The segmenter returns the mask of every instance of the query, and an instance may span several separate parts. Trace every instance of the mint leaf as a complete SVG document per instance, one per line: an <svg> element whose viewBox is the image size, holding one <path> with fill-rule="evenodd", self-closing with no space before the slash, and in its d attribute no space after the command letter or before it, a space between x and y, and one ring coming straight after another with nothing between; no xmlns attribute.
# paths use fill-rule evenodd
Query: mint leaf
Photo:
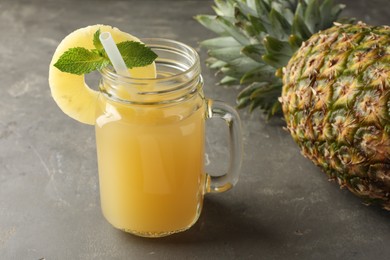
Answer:
<svg viewBox="0 0 390 260"><path fill-rule="evenodd" d="M126 41L124 42L118 43L117 46L122 56L127 67L128 68L130 69L134 67L141 67L146 66L150 64L157 58L157 54L153 52L150 48L139 42L131 41Z"/></svg>
<svg viewBox="0 0 390 260"><path fill-rule="evenodd" d="M111 63L99 38L101 32L99 28L93 35L93 44L95 49L90 50L80 47L71 48L62 54L58 61L53 65L61 71L79 75L90 73L95 70L100 70ZM123 58L127 68L140 67L146 66L152 63L157 58L157 54L153 52L150 48L139 42L131 41L127 41L116 44Z"/></svg>
<svg viewBox="0 0 390 260"><path fill-rule="evenodd" d="M100 29L99 29L94 33L93 42L93 43L95 47L98 51L103 50L103 46L102 45L99 37L101 33Z"/></svg>
<svg viewBox="0 0 390 260"><path fill-rule="evenodd" d="M61 71L79 75L86 74L95 70L101 69L109 64L110 62L108 59L103 57L97 53L86 49L81 47L74 47L76 48L71 48L62 54L58 61L53 65Z"/></svg>

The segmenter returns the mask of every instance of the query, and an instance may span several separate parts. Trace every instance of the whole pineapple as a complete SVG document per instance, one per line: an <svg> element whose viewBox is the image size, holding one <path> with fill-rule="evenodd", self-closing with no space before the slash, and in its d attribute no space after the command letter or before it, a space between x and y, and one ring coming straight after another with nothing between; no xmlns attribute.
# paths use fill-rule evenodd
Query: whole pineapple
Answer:
<svg viewBox="0 0 390 260"><path fill-rule="evenodd" d="M319 166L333 179L337 179L340 185L345 186L355 194L365 198L369 202L378 202L390 211L390 26L371 27L359 22L357 25L338 25L314 35L293 55L284 71L283 81L284 85L281 100L283 112L287 123L287 127L292 136L301 148L303 155L310 159Z"/></svg>
<svg viewBox="0 0 390 260"><path fill-rule="evenodd" d="M344 25L338 24L330 29L324 30L332 26L344 6L333 4L331 0L215 0L215 8L216 16L196 16L199 22L221 36L200 43L209 49L208 65L224 74L220 84L239 84L245 87L238 96L238 108L249 106L251 111L258 107L270 115L278 112L282 105L288 130L301 148L303 154L325 170L331 179L337 179L342 187L346 187L369 202L377 202L390 211L390 103L389 98L390 56L389 27L370 27L360 23L356 25Z"/></svg>

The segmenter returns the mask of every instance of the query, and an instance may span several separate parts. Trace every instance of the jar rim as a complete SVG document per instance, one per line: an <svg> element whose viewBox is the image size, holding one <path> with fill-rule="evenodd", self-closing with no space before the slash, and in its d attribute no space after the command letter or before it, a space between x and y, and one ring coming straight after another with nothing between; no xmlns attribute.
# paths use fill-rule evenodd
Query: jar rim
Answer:
<svg viewBox="0 0 390 260"><path fill-rule="evenodd" d="M192 95L199 90L199 86L203 87L203 80L201 76L201 68L198 54L195 49L183 43L173 40L158 38L146 38L141 41L159 55L155 61L156 69L156 78L135 78L117 74L112 67L107 67L100 70L102 77L100 85L100 91L106 94L112 99L134 103L162 103L171 102L175 100L182 100ZM124 89L128 91L123 92Z"/></svg>
<svg viewBox="0 0 390 260"><path fill-rule="evenodd" d="M187 69L173 75L165 76L161 78L136 78L129 76L124 76L116 73L112 67L110 66L103 68L99 71L102 76L110 80L112 80L126 84L131 84L133 83L142 85L147 81L149 85L151 81L156 84L161 83L174 81L187 74L194 74L191 78L199 76L201 72L200 67L199 55L196 50L188 45L178 41L169 39L161 38L141 38L140 40L147 46L153 49L156 48L160 49L163 48L170 50L178 51L182 54L187 56L187 58L192 58L192 64ZM156 64L159 60L159 57L156 58Z"/></svg>

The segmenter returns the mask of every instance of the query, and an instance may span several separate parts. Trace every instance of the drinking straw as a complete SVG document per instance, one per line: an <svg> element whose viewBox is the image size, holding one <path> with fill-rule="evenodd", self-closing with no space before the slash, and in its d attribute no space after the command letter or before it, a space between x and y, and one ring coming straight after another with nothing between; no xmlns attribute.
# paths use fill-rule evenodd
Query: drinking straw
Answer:
<svg viewBox="0 0 390 260"><path fill-rule="evenodd" d="M130 77L130 74L122 57L110 33L111 32L102 32L99 37L100 40L112 64L117 74L124 76Z"/></svg>

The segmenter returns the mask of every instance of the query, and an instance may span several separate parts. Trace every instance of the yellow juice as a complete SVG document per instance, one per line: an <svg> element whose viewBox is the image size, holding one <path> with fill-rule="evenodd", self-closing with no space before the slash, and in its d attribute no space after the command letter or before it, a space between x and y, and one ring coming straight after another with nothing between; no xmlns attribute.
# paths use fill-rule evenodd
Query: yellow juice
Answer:
<svg viewBox="0 0 390 260"><path fill-rule="evenodd" d="M204 161L204 121L205 113L203 100L195 96L194 101L161 105L139 105L127 106L119 102L109 101L105 96L101 94L97 113L96 126L96 134L101 202L103 214L112 225L120 229L141 235L151 236L172 233L187 229L197 220L202 206L205 182Z"/></svg>

